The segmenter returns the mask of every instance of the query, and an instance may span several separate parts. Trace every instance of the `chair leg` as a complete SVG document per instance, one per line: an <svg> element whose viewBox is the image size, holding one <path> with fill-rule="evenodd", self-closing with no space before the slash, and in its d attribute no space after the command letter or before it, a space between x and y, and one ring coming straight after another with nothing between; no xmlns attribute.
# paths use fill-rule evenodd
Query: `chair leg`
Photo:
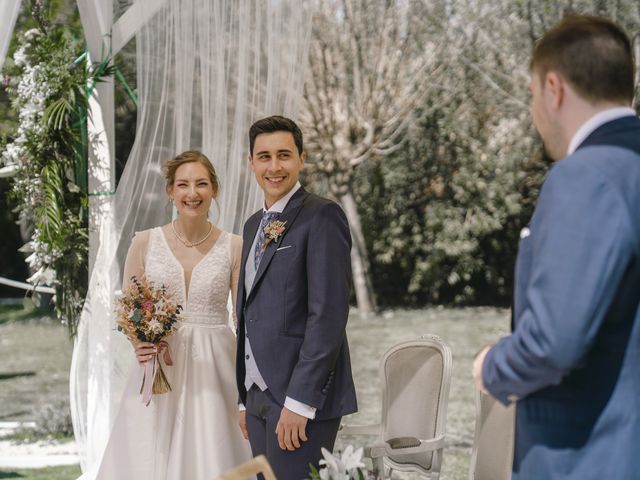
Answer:
<svg viewBox="0 0 640 480"><path fill-rule="evenodd" d="M384 465L383 457L374 457L376 458L372 458L373 468L373 473L376 480L382 480L386 479Z"/></svg>

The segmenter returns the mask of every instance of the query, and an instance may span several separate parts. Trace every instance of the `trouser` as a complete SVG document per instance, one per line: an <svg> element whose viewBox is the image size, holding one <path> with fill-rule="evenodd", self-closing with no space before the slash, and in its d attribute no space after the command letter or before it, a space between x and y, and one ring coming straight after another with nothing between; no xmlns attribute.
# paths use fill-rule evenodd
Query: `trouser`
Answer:
<svg viewBox="0 0 640 480"><path fill-rule="evenodd" d="M318 468L319 461L322 457L321 446L332 452L339 427L341 418L317 421L312 419L308 421L305 432L308 440L301 443L301 447L295 451L281 450L275 432L282 408L268 390L262 391L254 384L247 393L246 412L247 427L253 456L262 454L266 456L278 480L301 480L309 478L309 463Z"/></svg>

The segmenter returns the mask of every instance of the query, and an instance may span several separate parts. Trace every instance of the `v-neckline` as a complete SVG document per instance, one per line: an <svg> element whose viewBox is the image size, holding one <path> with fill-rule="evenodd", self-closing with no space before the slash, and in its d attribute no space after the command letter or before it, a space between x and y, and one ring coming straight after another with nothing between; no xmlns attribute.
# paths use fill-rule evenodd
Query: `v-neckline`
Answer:
<svg viewBox="0 0 640 480"><path fill-rule="evenodd" d="M162 227L158 227L161 238L166 248L174 262L179 266L182 276L182 288L185 301L185 311L189 301L190 292L193 281L194 274L197 268L216 248L220 242L222 237L225 232L221 230L220 233L214 243L204 255L193 267L191 270L191 275L188 287L187 288L186 281L185 268L175 255L170 246L164 232Z"/></svg>

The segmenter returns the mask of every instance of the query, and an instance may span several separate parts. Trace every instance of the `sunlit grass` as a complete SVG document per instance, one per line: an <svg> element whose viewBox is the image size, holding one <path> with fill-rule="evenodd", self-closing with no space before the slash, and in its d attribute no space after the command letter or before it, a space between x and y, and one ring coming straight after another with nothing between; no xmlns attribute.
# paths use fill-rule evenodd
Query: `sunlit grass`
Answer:
<svg viewBox="0 0 640 480"><path fill-rule="evenodd" d="M4 469L0 468L0 479L42 480L72 480L77 478L82 473L78 465L69 466L51 467L40 469Z"/></svg>
<svg viewBox="0 0 640 480"><path fill-rule="evenodd" d="M30 299L25 299L23 304L0 304L0 325L17 321L36 320L43 318L50 318L52 314L37 309L33 304Z"/></svg>

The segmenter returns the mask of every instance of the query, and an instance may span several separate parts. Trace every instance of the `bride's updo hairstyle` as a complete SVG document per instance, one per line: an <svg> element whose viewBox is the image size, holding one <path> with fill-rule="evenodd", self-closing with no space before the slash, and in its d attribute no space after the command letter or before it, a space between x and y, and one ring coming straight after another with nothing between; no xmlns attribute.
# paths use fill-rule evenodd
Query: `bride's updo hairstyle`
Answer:
<svg viewBox="0 0 640 480"><path fill-rule="evenodd" d="M175 180L175 175L177 170L181 165L194 162L199 163L205 167L209 175L210 181L214 192L214 196L217 195L219 188L218 178L215 170L209 159L202 153L196 150L188 150L167 161L163 167L163 171L166 181L166 186L167 192L173 184Z"/></svg>

